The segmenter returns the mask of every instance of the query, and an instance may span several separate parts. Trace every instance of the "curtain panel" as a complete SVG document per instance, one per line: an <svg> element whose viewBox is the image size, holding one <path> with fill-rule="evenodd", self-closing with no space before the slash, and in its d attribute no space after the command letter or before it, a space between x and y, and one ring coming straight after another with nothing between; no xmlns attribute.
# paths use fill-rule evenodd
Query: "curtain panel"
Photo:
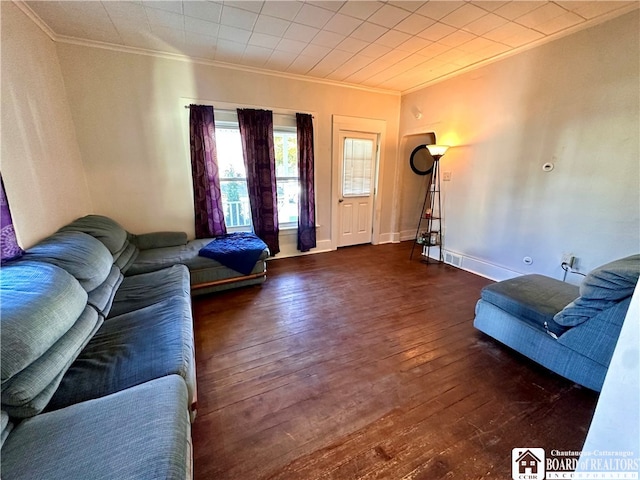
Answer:
<svg viewBox="0 0 640 480"><path fill-rule="evenodd" d="M2 263L22 256L23 252L17 241L7 198L5 192L4 185L0 174L0 245L1 261Z"/></svg>
<svg viewBox="0 0 640 480"><path fill-rule="evenodd" d="M316 247L315 204L314 179L314 158L313 129L312 116L307 114L296 113L297 137L299 176L300 191L299 196L298 226L297 245L298 250L302 252L306 252Z"/></svg>
<svg viewBox="0 0 640 480"><path fill-rule="evenodd" d="M212 106L202 105L190 105L190 143L192 176L194 196L195 230L196 238L206 238L226 234L226 228L223 209L217 161L217 154L215 138L214 110Z"/></svg>
<svg viewBox="0 0 640 480"><path fill-rule="evenodd" d="M273 116L271 110L237 109L238 121L246 170L247 183L254 233L266 243L272 256L279 253L279 227L277 205L277 196L275 158L273 134Z"/></svg>

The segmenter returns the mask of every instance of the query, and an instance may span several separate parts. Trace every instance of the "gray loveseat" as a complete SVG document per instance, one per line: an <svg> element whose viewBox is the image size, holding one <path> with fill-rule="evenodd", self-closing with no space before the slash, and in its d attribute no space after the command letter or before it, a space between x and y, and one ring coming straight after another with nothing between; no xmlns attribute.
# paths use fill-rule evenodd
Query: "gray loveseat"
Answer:
<svg viewBox="0 0 640 480"><path fill-rule="evenodd" d="M164 261L147 265L146 273L125 276L139 247L132 248L129 235L90 235L75 228L71 224L28 250L23 256L2 266L0 278L1 358L1 424L2 430L1 473L2 479L183 479L192 477L190 420L193 416L196 387L189 272L186 266ZM143 241L154 242L150 236Z"/></svg>
<svg viewBox="0 0 640 480"><path fill-rule="evenodd" d="M477 303L474 324L476 328L551 370L579 384L600 392L627 311L640 273L640 255L633 255L596 268L587 275L579 287L540 275L527 275L491 284L482 290L480 299Z"/></svg>

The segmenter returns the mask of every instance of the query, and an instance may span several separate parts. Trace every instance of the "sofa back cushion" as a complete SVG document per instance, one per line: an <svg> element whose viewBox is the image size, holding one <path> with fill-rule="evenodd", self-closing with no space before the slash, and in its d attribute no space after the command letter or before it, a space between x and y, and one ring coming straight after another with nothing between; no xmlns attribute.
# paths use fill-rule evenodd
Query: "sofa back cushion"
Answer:
<svg viewBox="0 0 640 480"><path fill-rule="evenodd" d="M77 279L87 292L94 290L106 280L111 270L113 262L111 253L99 240L85 233L69 231L54 234L27 250L24 255L24 259L49 263L57 266L65 270Z"/></svg>
<svg viewBox="0 0 640 480"><path fill-rule="evenodd" d="M88 215L78 219L63 227L58 231L65 232L71 231L86 233L102 242L112 254L112 263L115 263L118 267L124 273L133 262L138 254L138 248L129 241L130 235L124 228L111 218L99 215Z"/></svg>
<svg viewBox="0 0 640 480"><path fill-rule="evenodd" d="M0 307L0 315L2 330L0 352L0 360L1 382L5 382L39 358L71 328L86 307L88 295L77 280L63 269L47 263L33 262L20 259L2 268L0 279L0 293L2 300Z"/></svg>
<svg viewBox="0 0 640 480"><path fill-rule="evenodd" d="M603 311L613 307L621 301L632 295L640 275L640 255L634 255L608 263L593 270L585 277L580 287L580 297L570 303L553 318L560 325L569 326L575 326L583 323Z"/></svg>

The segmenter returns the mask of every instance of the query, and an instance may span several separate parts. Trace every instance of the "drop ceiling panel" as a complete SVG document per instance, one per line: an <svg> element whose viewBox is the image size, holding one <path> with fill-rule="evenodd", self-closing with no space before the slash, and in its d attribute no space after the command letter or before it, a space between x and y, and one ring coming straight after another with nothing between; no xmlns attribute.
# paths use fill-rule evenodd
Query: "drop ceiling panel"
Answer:
<svg viewBox="0 0 640 480"><path fill-rule="evenodd" d="M622 14L640 6L638 1L368 1L194 1L147 1L139 2L78 0L72 1L28 1L24 4L50 28L56 40L99 42L102 48L110 44L190 56L196 58L344 82L403 91L414 88L470 66L557 36Z"/></svg>

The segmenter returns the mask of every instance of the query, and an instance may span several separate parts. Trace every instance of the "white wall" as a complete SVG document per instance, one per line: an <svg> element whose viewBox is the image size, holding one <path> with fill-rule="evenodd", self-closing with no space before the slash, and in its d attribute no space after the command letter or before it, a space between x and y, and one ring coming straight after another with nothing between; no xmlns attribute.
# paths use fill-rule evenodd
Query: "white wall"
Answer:
<svg viewBox="0 0 640 480"><path fill-rule="evenodd" d="M452 181L443 183L445 227L445 249L463 255L463 267L497 279L533 272L561 278L560 260L563 252L571 252L578 257L580 271L588 271L604 262L640 251L639 50L638 10L618 18L404 96L402 100L400 138L409 133L435 131L439 142L455 146L441 159L441 170L452 174ZM401 219L400 228L403 238L413 235L424 193L423 179L410 172L407 159L403 158ZM554 171L545 174L541 167L546 161L555 163ZM527 255L534 260L529 267L521 261ZM415 119L414 111L423 112L422 120ZM582 277L569 275L574 282Z"/></svg>
<svg viewBox="0 0 640 480"><path fill-rule="evenodd" d="M169 59L68 44L58 44L58 53L95 211L113 217L133 232L172 229L184 230L193 235L193 208L186 104L188 99L220 103L313 113L316 142L316 181L318 242L330 241L331 205L331 116L335 114L387 120L387 148L382 154L382 183L379 190L383 200L381 232L392 233L400 96L321 84Z"/></svg>
<svg viewBox="0 0 640 480"><path fill-rule="evenodd" d="M2 22L1 31L2 86L1 170L12 212L15 227L20 246L27 248L72 220L90 212L92 208L76 138L54 42L11 2L0 2Z"/></svg>

